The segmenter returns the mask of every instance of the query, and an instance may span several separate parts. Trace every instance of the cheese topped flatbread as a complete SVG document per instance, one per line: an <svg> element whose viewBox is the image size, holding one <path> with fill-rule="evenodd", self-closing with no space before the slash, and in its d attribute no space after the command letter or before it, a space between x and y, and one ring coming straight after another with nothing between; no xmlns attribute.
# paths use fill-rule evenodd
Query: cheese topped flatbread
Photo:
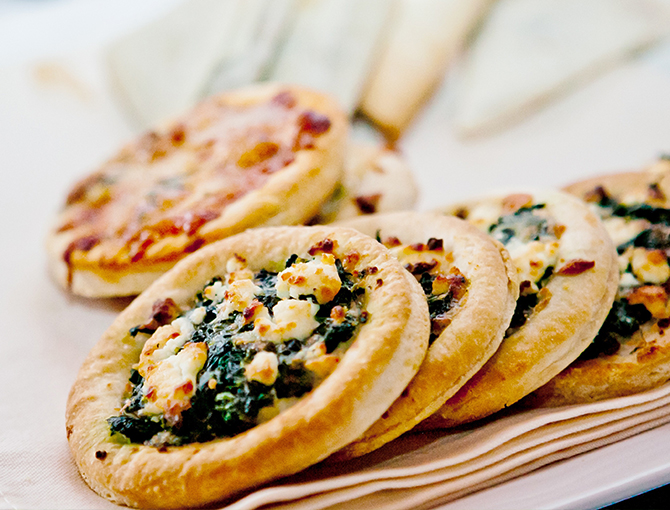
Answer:
<svg viewBox="0 0 670 510"><path fill-rule="evenodd" d="M666 331L670 326L670 267L668 260L670 245L670 161L661 161L646 171L617 174L592 179L571 185L565 189L584 199L601 218L617 248L619 265L619 279L616 299L599 333L577 361L528 398L525 402L531 405L562 405L586 402L630 394L652 388L670 379L670 337Z"/></svg>
<svg viewBox="0 0 670 510"><path fill-rule="evenodd" d="M278 477L294 473L328 456L359 436L393 403L419 368L428 346L429 327L427 306L420 286L383 247L370 238L352 230L333 227L280 227L250 230L208 246L180 262L131 303L108 330L85 361L69 397L66 423L69 442L82 476L95 491L118 503L155 508L199 507Z"/></svg>
<svg viewBox="0 0 670 510"><path fill-rule="evenodd" d="M449 208L446 212L465 218L505 245L517 270L519 281L519 296L513 318L499 349L477 373L433 415L421 424L424 429L451 426L485 417L512 404L545 383L576 359L592 340L606 316L615 294L617 277L616 253L604 228L597 217L579 200L561 192L531 192L490 197Z"/></svg>
<svg viewBox="0 0 670 510"><path fill-rule="evenodd" d="M431 327L428 353L418 372L402 394L374 425L355 441L330 458L341 460L358 456L376 449L412 428L435 411L465 383L498 349L513 313L518 293L518 286L514 269L504 248L466 222L456 218L424 213L401 212L393 214L375 215L348 221L347 225L369 235L375 235L403 265L411 278L419 282L424 292L430 313Z"/></svg>
<svg viewBox="0 0 670 510"><path fill-rule="evenodd" d="M332 191L340 176L346 131L346 117L328 97L301 88L270 85L212 97L162 129L148 132L122 150L72 189L49 237L48 244L52 271L59 282L76 294L91 296L133 295L139 292L182 257L206 244L253 226L302 223L312 217Z"/></svg>

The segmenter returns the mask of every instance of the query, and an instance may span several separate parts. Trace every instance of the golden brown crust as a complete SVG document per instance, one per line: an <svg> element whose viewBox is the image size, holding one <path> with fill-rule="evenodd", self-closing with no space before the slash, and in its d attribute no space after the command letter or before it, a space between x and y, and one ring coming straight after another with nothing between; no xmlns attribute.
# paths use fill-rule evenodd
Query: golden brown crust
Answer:
<svg viewBox="0 0 670 510"><path fill-rule="evenodd" d="M631 394L650 389L670 379L670 336L660 321L652 320L627 339L622 339L622 345L616 353L602 353L594 358L577 360L545 385L524 399L524 404L530 406L554 406L584 403ZM612 174L582 181L566 186L566 190L582 198L587 198L600 185L610 197L631 203L642 202L660 207L668 208L670 193L670 161L661 161L645 171Z"/></svg>
<svg viewBox="0 0 670 510"><path fill-rule="evenodd" d="M314 215L340 178L347 128L347 117L329 96L298 87L267 84L211 97L175 121L156 131L148 133L122 149L117 155L74 187L47 240L51 270L57 281L77 294L93 297L137 294L178 260L201 246L252 227L303 223Z"/></svg>
<svg viewBox="0 0 670 510"><path fill-rule="evenodd" d="M139 507L173 507L196 506L221 499L274 478L296 472L322 459L357 437L389 407L419 368L427 347L428 319L426 307L417 308L415 295L423 293L419 285L410 285L401 266L375 241L352 230L332 227L279 227L270 229L253 229L206 247L180 262L137 298L116 320L88 356L70 393L66 416L67 433L73 455L83 477L96 492L116 502ZM236 254L243 256L252 270L276 268L293 253L302 254L325 237L336 242L334 253L337 257L356 252L360 258L353 268L378 267L376 274L366 277L368 320L332 374L320 385L297 404L274 418L232 438L160 449L138 444L121 444L111 439L106 419L119 410L132 365L137 362L143 342L129 335L128 329L147 320L154 302L169 297L182 307L215 275L225 273L226 262Z"/></svg>
<svg viewBox="0 0 670 510"><path fill-rule="evenodd" d="M384 215L375 215L350 221L343 224L372 236L379 234L383 240L389 237L396 238L404 245L427 242L431 238L442 239L445 253L453 257L453 264L468 281L465 298L449 324L431 344L421 368L401 396L378 421L359 438L333 456L337 461L359 456L376 449L414 427L418 423L432 414L468 380L493 354L500 344L513 314L518 294L518 284L515 271L503 246L463 220L434 214L404 212Z"/></svg>
<svg viewBox="0 0 670 510"><path fill-rule="evenodd" d="M615 294L618 277L616 254L611 241L599 220L581 201L560 192L532 193L534 203L544 203L551 216L565 228L560 238L557 268L569 261L578 259L595 262L594 267L575 275L560 275L558 270L546 285L550 296L542 303L544 307L537 308L525 324L505 339L496 353L466 384L433 415L419 426L424 429L454 426L487 416L512 404L545 383L576 359L590 343L605 319ZM463 206L470 207L475 202L451 208L446 212L454 212ZM499 204L504 197L484 199Z"/></svg>

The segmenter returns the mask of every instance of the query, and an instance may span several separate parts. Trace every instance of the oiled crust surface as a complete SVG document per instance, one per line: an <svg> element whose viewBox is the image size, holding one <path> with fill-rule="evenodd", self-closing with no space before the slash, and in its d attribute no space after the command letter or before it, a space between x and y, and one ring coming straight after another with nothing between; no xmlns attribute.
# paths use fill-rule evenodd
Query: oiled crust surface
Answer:
<svg viewBox="0 0 670 510"><path fill-rule="evenodd" d="M650 389L670 379L670 334L656 320L648 323L623 342L620 349L612 354L601 353L595 358L577 360L545 385L523 400L529 406L553 406L583 403L632 394ZM582 181L567 186L565 190L582 198L600 185L610 196L631 202L646 203L666 208L670 205L667 198L670 194L670 162L662 161L645 171L612 174ZM661 192L650 195L650 184L657 185Z"/></svg>
<svg viewBox="0 0 670 510"><path fill-rule="evenodd" d="M239 232L251 227L303 223L314 216L325 199L330 195L341 175L347 127L346 116L331 98L304 88L272 84L252 87L211 97L178 119L137 139L74 187L47 240L51 270L57 281L77 294L94 297L137 294L181 258L203 245Z"/></svg>
<svg viewBox="0 0 670 510"><path fill-rule="evenodd" d="M540 308L535 310L524 325L504 339L499 349L479 371L451 398L436 413L421 424L422 428L448 427L485 417L512 404L548 381L576 359L592 340L606 317L615 294L618 277L616 254L611 241L599 220L581 201L560 192L529 192L535 203L545 203L551 214L565 229L560 239L557 268L572 260L594 261L594 267L577 275L554 275L547 284L549 295ZM453 213L477 203L473 202L447 209L446 213ZM500 203L503 197L485 199L493 203Z"/></svg>
<svg viewBox="0 0 670 510"><path fill-rule="evenodd" d="M274 478L296 472L320 460L359 436L389 407L419 368L427 349L428 326L427 307L414 297L422 293L420 286L411 284L401 266L375 241L352 230L332 227L278 227L250 230L206 247L180 262L142 294L119 316L88 356L71 390L66 413L67 433L73 455L83 477L94 490L113 501L137 507L172 507L195 506L215 501ZM332 374L298 404L268 421L232 438L163 449L136 444L123 445L111 440L106 419L119 410L132 365L138 360L143 343L129 335L128 329L146 320L156 299L172 298L178 305L189 303L195 293L215 275L224 273L227 260L237 254L245 258L250 269L272 268L282 264L293 253L303 253L325 237L335 241L334 255L356 252L361 256L356 268L375 266L378 272L366 278L368 320Z"/></svg>
<svg viewBox="0 0 670 510"><path fill-rule="evenodd" d="M419 371L402 394L383 416L358 439L337 453L334 457L340 460L361 455L377 448L399 436L433 413L467 381L493 354L498 348L512 316L518 294L518 284L515 272L502 245L463 220L436 214L403 212L391 214L376 215L340 223L372 236L379 235L383 240L389 237L397 238L403 245L425 243L431 238L443 240L444 253L450 253L455 266L467 279L467 291L450 323L431 344Z"/></svg>

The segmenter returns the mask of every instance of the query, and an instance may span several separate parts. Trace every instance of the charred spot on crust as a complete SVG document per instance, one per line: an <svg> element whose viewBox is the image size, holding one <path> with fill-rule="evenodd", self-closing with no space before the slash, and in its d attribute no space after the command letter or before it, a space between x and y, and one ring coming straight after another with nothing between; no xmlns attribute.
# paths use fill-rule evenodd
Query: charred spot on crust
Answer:
<svg viewBox="0 0 670 510"><path fill-rule="evenodd" d="M144 324L136 326L130 329L131 336L135 336L139 333L151 334L161 326L168 324L178 316L181 311L172 298L166 298L155 301L152 306L151 317L149 321Z"/></svg>
<svg viewBox="0 0 670 510"><path fill-rule="evenodd" d="M562 276L571 276L578 275L582 273L595 267L595 261L588 261L581 259L574 259L569 261L556 271L556 274Z"/></svg>
<svg viewBox="0 0 670 510"><path fill-rule="evenodd" d="M443 249L443 239L429 238L428 242L426 244L428 250L433 251L442 251Z"/></svg>
<svg viewBox="0 0 670 510"><path fill-rule="evenodd" d="M461 219L467 219L469 212L466 208L459 208L454 212L454 216L455 216Z"/></svg>
<svg viewBox="0 0 670 510"><path fill-rule="evenodd" d="M283 91L275 95L272 99L272 103L282 106L289 109L295 107L297 103L296 99L290 91Z"/></svg>
<svg viewBox="0 0 670 510"><path fill-rule="evenodd" d="M308 250L309 255L315 256L318 253L332 253L335 247L335 242L328 238L318 242L314 245Z"/></svg>
<svg viewBox="0 0 670 510"><path fill-rule="evenodd" d="M382 194L374 194L358 196L354 199L357 207L361 213L366 214L374 214L377 210L378 204Z"/></svg>
<svg viewBox="0 0 670 510"><path fill-rule="evenodd" d="M665 200L666 198L665 194L664 194L659 185L659 184L654 182L649 184L647 191L649 198L653 200Z"/></svg>
<svg viewBox="0 0 670 510"><path fill-rule="evenodd" d="M407 271L416 276L430 271L435 268L438 264L437 260L433 260L429 262L408 263L404 266Z"/></svg>

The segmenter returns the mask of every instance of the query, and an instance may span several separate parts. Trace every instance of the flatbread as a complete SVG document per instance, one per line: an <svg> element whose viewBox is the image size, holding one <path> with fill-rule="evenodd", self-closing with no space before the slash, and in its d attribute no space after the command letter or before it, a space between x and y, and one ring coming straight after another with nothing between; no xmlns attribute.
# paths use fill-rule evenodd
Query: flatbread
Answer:
<svg viewBox="0 0 670 510"><path fill-rule="evenodd" d="M284 40L278 48L264 76L271 81L294 83L328 92L334 96L348 113L353 114L358 104L376 56L376 51L383 37L393 2L386 0L313 0L298 2L292 14L291 24Z"/></svg>
<svg viewBox="0 0 670 510"><path fill-rule="evenodd" d="M413 172L400 152L377 143L350 141L345 159L343 178L330 198L324 203L319 213L311 222L316 223L330 223L349 219L364 215L414 209L418 196L418 188Z"/></svg>
<svg viewBox="0 0 670 510"><path fill-rule="evenodd" d="M427 213L402 212L382 215L374 215L349 221L343 224L372 236L377 236L412 274L410 278L420 281L428 299L431 316L431 342L425 359L418 372L401 395L382 417L359 438L332 456L331 460L343 460L365 454L398 437L432 414L468 380L474 375L499 347L513 314L518 294L516 273L503 246L463 220Z"/></svg>
<svg viewBox="0 0 670 510"><path fill-rule="evenodd" d="M453 426L485 417L514 403L548 381L575 360L590 343L605 319L616 292L617 275L616 252L602 224L583 202L565 193L536 191L487 197L448 208L444 212L460 215L502 241L506 246L519 274L520 295L512 322L499 349L479 371L450 399L437 412L422 423L420 428L433 428Z"/></svg>
<svg viewBox="0 0 670 510"><path fill-rule="evenodd" d="M663 160L644 171L612 174L572 184L565 189L584 199L600 216L618 248L620 276L618 290L614 305L598 336L580 358L524 401L527 405L536 406L569 405L628 395L655 387L670 379L670 336L666 330L670 325L670 308L668 294L668 280L670 273L667 258L670 245L667 238L670 201L670 161Z"/></svg>
<svg viewBox="0 0 670 510"><path fill-rule="evenodd" d="M178 119L155 131L150 131L131 143L72 189L47 241L51 271L59 283L76 294L92 297L131 295L139 293L181 258L204 245L254 226L303 223L314 216L340 179L347 129L347 118L330 97L303 88L273 84L254 87L212 97Z"/></svg>
<svg viewBox="0 0 670 510"><path fill-rule="evenodd" d="M469 35L486 13L493 0L400 0L392 3L392 18L386 30L387 34L379 49L378 61L372 66L367 85L360 104L360 110L382 128L392 138L397 138L408 126L443 78L447 68L463 48Z"/></svg>
<svg viewBox="0 0 670 510"><path fill-rule="evenodd" d="M124 309L88 356L72 388L67 405L66 428L72 453L83 478L96 492L117 503L138 507L173 508L202 506L281 476L289 475L316 463L362 434L393 403L417 371L426 352L429 328L427 306L420 286L378 242L353 230L326 226L253 229L203 248L179 263ZM193 443L178 439L189 432L194 413L216 411L225 424L244 415L234 404L260 384L266 385L259 399L274 395L273 403L257 412L255 426L235 435ZM282 305L330 307L330 318L322 318L329 328L350 311L357 310L358 328L328 353L318 347L333 340L335 333L319 333L320 329L298 331L311 319L280 320L278 306ZM157 416L160 427L170 426L142 443L110 435L110 425L127 437L133 436L123 420L107 420L125 414ZM282 402L293 406L277 414L264 412L282 409L279 386L300 385L306 376L294 374L301 367L323 378L319 371L338 354L330 374L310 392ZM256 355L239 369L218 354L246 348L261 349L262 358L272 357L272 343L279 367ZM251 304L230 318L224 314L250 297L239 290L252 280L266 290L275 288L279 302L265 300L268 295L256 290ZM219 389L225 381L223 393L216 393L214 410L201 408L197 398ZM298 341L300 350L289 357L284 371L281 356ZM151 377L180 367L177 380ZM332 270L339 262L339 286L333 287ZM222 325L231 323L238 329L228 338ZM215 429L208 417L208 426L194 431L201 435ZM274 318L266 317L260 302L272 307ZM182 310L182 315L174 320L170 309ZM264 283L272 271L274 287ZM205 349L209 360L200 373ZM239 390L227 389L231 384L244 384ZM280 337L271 338L280 326Z"/></svg>

